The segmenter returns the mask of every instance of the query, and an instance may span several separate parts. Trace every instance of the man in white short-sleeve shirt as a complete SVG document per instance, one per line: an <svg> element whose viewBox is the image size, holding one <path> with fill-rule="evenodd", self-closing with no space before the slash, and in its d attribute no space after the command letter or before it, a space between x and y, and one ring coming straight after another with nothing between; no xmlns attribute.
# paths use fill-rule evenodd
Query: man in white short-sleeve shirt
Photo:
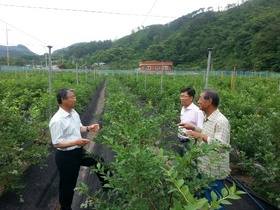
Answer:
<svg viewBox="0 0 280 210"><path fill-rule="evenodd" d="M187 126L193 126L194 129L202 129L203 125L204 115L202 111L193 103L194 98L196 93L194 89L190 87L185 87L187 88L183 88L180 92L180 99L182 106L180 114L180 121L178 131L179 129L178 137L181 143L186 149L190 149L189 146L189 140L187 136L183 134L189 130ZM182 151L179 152L181 156L183 155Z"/></svg>

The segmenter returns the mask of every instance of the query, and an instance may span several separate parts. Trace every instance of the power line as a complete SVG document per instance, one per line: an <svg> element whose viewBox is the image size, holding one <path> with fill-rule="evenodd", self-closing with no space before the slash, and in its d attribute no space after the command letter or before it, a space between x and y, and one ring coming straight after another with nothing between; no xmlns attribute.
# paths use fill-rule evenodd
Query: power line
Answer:
<svg viewBox="0 0 280 210"><path fill-rule="evenodd" d="M0 6L11 7L24 8L31 9L50 10L62 11L75 12L94 13L107 14L112 15L116 15L135 16L145 16L143 23L143 25L148 17L165 18L171 18L173 19L177 17L168 16L150 15L151 12L155 5L157 1L158 0L155 0L155 1L148 14L147 15L139 14L126 13L110 12L99 11L85 10L76 9L62 8L43 7L33 6L16 5L6 4L0 4ZM33 36L14 26L10 24L5 21L0 19L2 22L17 30L26 35L44 44L43 47L45 47L48 45L45 42Z"/></svg>
<svg viewBox="0 0 280 210"><path fill-rule="evenodd" d="M93 13L108 14L113 15L117 15L134 16L146 16L147 18L147 15L139 14L126 13L110 12L98 11L88 10L74 9L60 8L42 7L32 6L16 5L4 4L0 4L0 6L12 7L16 7L32 9L36 9L51 10L67 11L74 12L78 12ZM168 16L164 16L150 15L150 17L167 18L175 18L177 17ZM155 2L153 6L155 5L156 1Z"/></svg>
<svg viewBox="0 0 280 210"><path fill-rule="evenodd" d="M31 35L16 27L12 25L1 19L0 20L2 22L3 22L8 25L23 33L32 38L46 45L48 45L46 43Z"/></svg>
<svg viewBox="0 0 280 210"><path fill-rule="evenodd" d="M155 1L148 13L145 18L142 24L143 26L146 20L150 14L155 5L157 1L158 0L155 0Z"/></svg>

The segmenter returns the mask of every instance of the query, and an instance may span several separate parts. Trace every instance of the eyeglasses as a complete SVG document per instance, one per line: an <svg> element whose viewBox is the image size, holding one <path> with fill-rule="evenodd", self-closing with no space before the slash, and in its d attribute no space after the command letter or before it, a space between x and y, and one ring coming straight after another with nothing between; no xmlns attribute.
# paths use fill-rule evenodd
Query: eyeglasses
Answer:
<svg viewBox="0 0 280 210"><path fill-rule="evenodd" d="M182 98L186 99L191 97L192 96L180 95L180 98Z"/></svg>

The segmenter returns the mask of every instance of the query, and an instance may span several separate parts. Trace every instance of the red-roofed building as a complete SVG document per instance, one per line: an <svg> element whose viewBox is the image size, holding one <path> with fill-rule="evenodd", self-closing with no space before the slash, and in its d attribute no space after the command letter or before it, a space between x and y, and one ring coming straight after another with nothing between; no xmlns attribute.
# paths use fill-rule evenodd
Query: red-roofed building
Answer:
<svg viewBox="0 0 280 210"><path fill-rule="evenodd" d="M161 62L151 61L148 61L144 62L140 62L139 64L140 70L145 71L170 71L172 70L173 62Z"/></svg>

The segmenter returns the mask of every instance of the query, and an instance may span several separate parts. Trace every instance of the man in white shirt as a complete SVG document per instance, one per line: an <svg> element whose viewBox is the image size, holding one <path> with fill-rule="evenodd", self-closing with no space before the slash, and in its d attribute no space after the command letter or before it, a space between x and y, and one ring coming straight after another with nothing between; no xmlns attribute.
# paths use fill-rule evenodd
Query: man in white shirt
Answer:
<svg viewBox="0 0 280 210"><path fill-rule="evenodd" d="M57 112L55 113L50 122L49 125L53 146L57 149L55 157L56 164L58 168L59 174L59 199L61 207L61 210L71 210L71 206L77 179L78 177L80 166L91 166L96 165L99 161L99 157L86 157L84 148L82 147L88 144L91 141L81 137L81 132L97 132L99 129L99 124L94 124L87 126L82 125L79 115L74 109L76 102L76 98L75 93L73 89L64 88L57 91L57 101L60 106ZM97 174L98 178L103 181L101 175Z"/></svg>
<svg viewBox="0 0 280 210"><path fill-rule="evenodd" d="M195 94L195 90L192 88L188 87L181 90L180 99L182 106L180 118L179 129L181 133L185 133L185 132L190 129L187 129L190 125L194 127L194 129L202 129L203 125L204 116L203 113L193 102ZM187 138L183 135L179 133L178 137L182 139L186 139Z"/></svg>
<svg viewBox="0 0 280 210"><path fill-rule="evenodd" d="M189 144L190 142L188 138L184 133L189 130L190 125L191 126L195 129L202 129L203 125L204 116L202 111L193 103L194 98L196 93L194 89L190 87L185 87L187 88L183 88L180 92L180 99L182 106L180 117L180 123L178 124L179 128L178 127L179 132L178 134L179 142L175 142L175 145L173 146L173 150L177 151L181 156L183 156L185 151L184 152L184 148L188 149L189 150L190 149ZM182 150L179 145L183 146Z"/></svg>

